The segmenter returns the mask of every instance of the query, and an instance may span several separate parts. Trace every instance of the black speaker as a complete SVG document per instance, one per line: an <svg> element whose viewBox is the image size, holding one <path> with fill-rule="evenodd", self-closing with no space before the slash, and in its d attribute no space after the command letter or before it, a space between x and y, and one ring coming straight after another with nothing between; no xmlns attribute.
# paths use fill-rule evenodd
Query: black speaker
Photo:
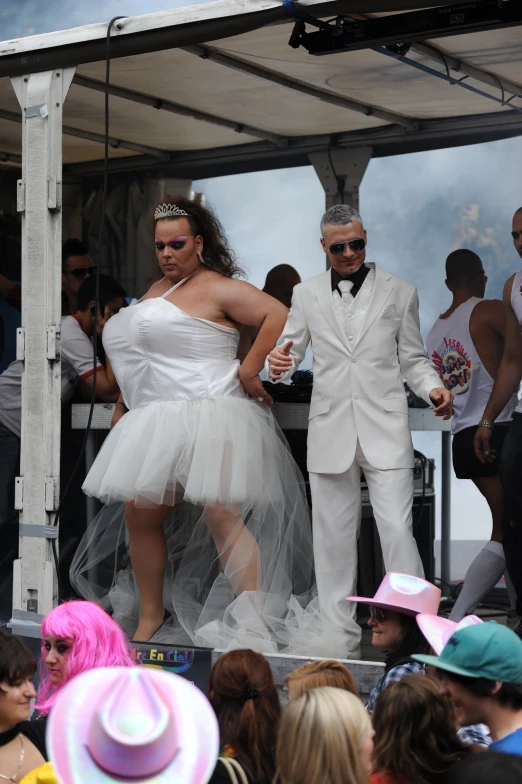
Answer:
<svg viewBox="0 0 522 784"><path fill-rule="evenodd" d="M371 506L366 504L363 509L360 534L358 544L358 595L365 596L373 596L384 576L385 572L380 541ZM435 529L435 495L431 494L423 499L422 496L414 496L413 509L413 532L419 551L424 570L426 580L433 583L435 579L435 556L434 551Z"/></svg>

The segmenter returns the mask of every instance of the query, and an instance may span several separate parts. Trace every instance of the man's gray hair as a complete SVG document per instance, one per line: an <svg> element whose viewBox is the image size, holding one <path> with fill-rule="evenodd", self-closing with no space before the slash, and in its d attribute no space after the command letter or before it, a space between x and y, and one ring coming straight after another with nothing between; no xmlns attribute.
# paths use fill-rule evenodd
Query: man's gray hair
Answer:
<svg viewBox="0 0 522 784"><path fill-rule="evenodd" d="M357 221L363 225L362 219L357 210L346 204L332 205L324 214L321 220L320 227L322 234L326 225L335 225L339 226L348 224L352 222Z"/></svg>

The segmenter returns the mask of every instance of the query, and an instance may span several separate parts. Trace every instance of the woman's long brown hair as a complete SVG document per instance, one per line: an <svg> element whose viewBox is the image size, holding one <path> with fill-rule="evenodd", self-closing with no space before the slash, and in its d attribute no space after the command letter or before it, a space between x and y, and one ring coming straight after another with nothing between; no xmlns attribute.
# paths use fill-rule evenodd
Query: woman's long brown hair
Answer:
<svg viewBox="0 0 522 784"><path fill-rule="evenodd" d="M435 784L442 781L447 771L470 750L459 740L452 705L441 693L435 681L424 675L410 675L389 686L379 696L374 713L375 743L373 755L373 768L375 772L387 773L406 784Z"/></svg>
<svg viewBox="0 0 522 784"><path fill-rule="evenodd" d="M210 700L218 719L222 742L231 746L252 784L263 784L267 781L271 781L275 772L275 753L281 709L277 691L268 662L264 656L251 650L233 650L220 657L214 666L210 677L209 690Z"/></svg>
<svg viewBox="0 0 522 784"><path fill-rule="evenodd" d="M185 196L179 195L166 195L160 204L176 205L180 209L188 213L188 219L194 236L201 236L203 240L203 247L202 254L205 266L227 277L243 277L244 272L238 262L234 253L229 244L223 228L213 210L197 201L193 201ZM154 228L157 221L153 220Z"/></svg>

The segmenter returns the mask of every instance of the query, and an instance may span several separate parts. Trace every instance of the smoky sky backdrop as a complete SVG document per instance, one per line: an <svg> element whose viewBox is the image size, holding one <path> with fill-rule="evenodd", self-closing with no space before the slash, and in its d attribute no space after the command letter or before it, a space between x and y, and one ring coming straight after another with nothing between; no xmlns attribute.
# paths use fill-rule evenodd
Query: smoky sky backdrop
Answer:
<svg viewBox="0 0 522 784"><path fill-rule="evenodd" d="M449 305L449 295L444 285L444 260L451 249L469 247L481 255L489 278L487 295L499 298L505 278L521 264L511 245L510 230L512 213L522 205L522 138L496 143L371 160L362 185L360 205L369 235L368 257L418 286L421 306L421 325L424 336L439 313ZM214 205L248 273L250 282L261 287L269 268L284 261L295 266L304 279L324 270L324 256L319 245L318 223L324 206L323 192L312 167L218 178L194 183L195 190L204 192L209 202ZM116 15L134 15L194 4L189 0L48 0L2 0L0 7L0 40L109 20ZM491 532L488 508L471 483L454 479L452 490L452 527L454 539L486 540ZM435 434L413 434L416 447L440 464L440 438ZM453 576L462 576L466 563L453 565ZM437 484L440 509L440 471Z"/></svg>

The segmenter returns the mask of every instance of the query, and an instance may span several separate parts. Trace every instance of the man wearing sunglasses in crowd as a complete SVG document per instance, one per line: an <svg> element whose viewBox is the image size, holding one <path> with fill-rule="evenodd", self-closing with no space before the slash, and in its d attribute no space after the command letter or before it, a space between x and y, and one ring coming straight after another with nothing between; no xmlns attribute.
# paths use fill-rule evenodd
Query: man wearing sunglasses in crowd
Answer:
<svg viewBox="0 0 522 784"><path fill-rule="evenodd" d="M292 375L303 360L308 344L312 343L314 380L308 431L308 464L313 511L314 553L320 610L337 639L343 638L347 657L359 656L361 631L355 620L356 605L344 599L357 591L357 541L361 517L361 470L365 476L380 537L386 570L423 577L423 568L412 532L413 478L414 460L403 375L414 392L435 407L435 415L450 418L452 410L452 394L443 387L428 359L419 330L418 299L415 287L376 265L365 263L367 238L360 215L346 204L330 207L321 220L321 244L332 269L295 287L286 326L277 346L266 360L270 380L281 381Z"/></svg>
<svg viewBox="0 0 522 784"><path fill-rule="evenodd" d="M77 308L77 296L79 288L85 279L93 275L96 271L96 267L88 253L88 250L84 243L77 239L71 238L64 243L62 250L62 285L63 295L62 299L63 307L63 311L62 315L71 315L75 313Z"/></svg>
<svg viewBox="0 0 522 784"><path fill-rule="evenodd" d="M485 465L494 465L500 458L500 474L504 492L504 502L502 514L502 542L509 574L517 595L516 613L520 620L514 630L522 639L522 568L521 563L522 535L522 401L519 400L514 412L511 426L500 449L498 442L496 421L511 399L519 390L522 374L522 269L506 280L503 292L504 311L506 320L504 349L492 391L477 428L474 445L477 458ZM522 206L514 213L511 233L516 252L522 259Z"/></svg>
<svg viewBox="0 0 522 784"><path fill-rule="evenodd" d="M76 312L77 306L76 299L79 288L84 280L95 273L96 267L93 262L84 243L78 239L70 238L64 242L62 249L62 316L72 315ZM20 312L22 291L20 285L14 283L0 273L0 295L6 302Z"/></svg>

